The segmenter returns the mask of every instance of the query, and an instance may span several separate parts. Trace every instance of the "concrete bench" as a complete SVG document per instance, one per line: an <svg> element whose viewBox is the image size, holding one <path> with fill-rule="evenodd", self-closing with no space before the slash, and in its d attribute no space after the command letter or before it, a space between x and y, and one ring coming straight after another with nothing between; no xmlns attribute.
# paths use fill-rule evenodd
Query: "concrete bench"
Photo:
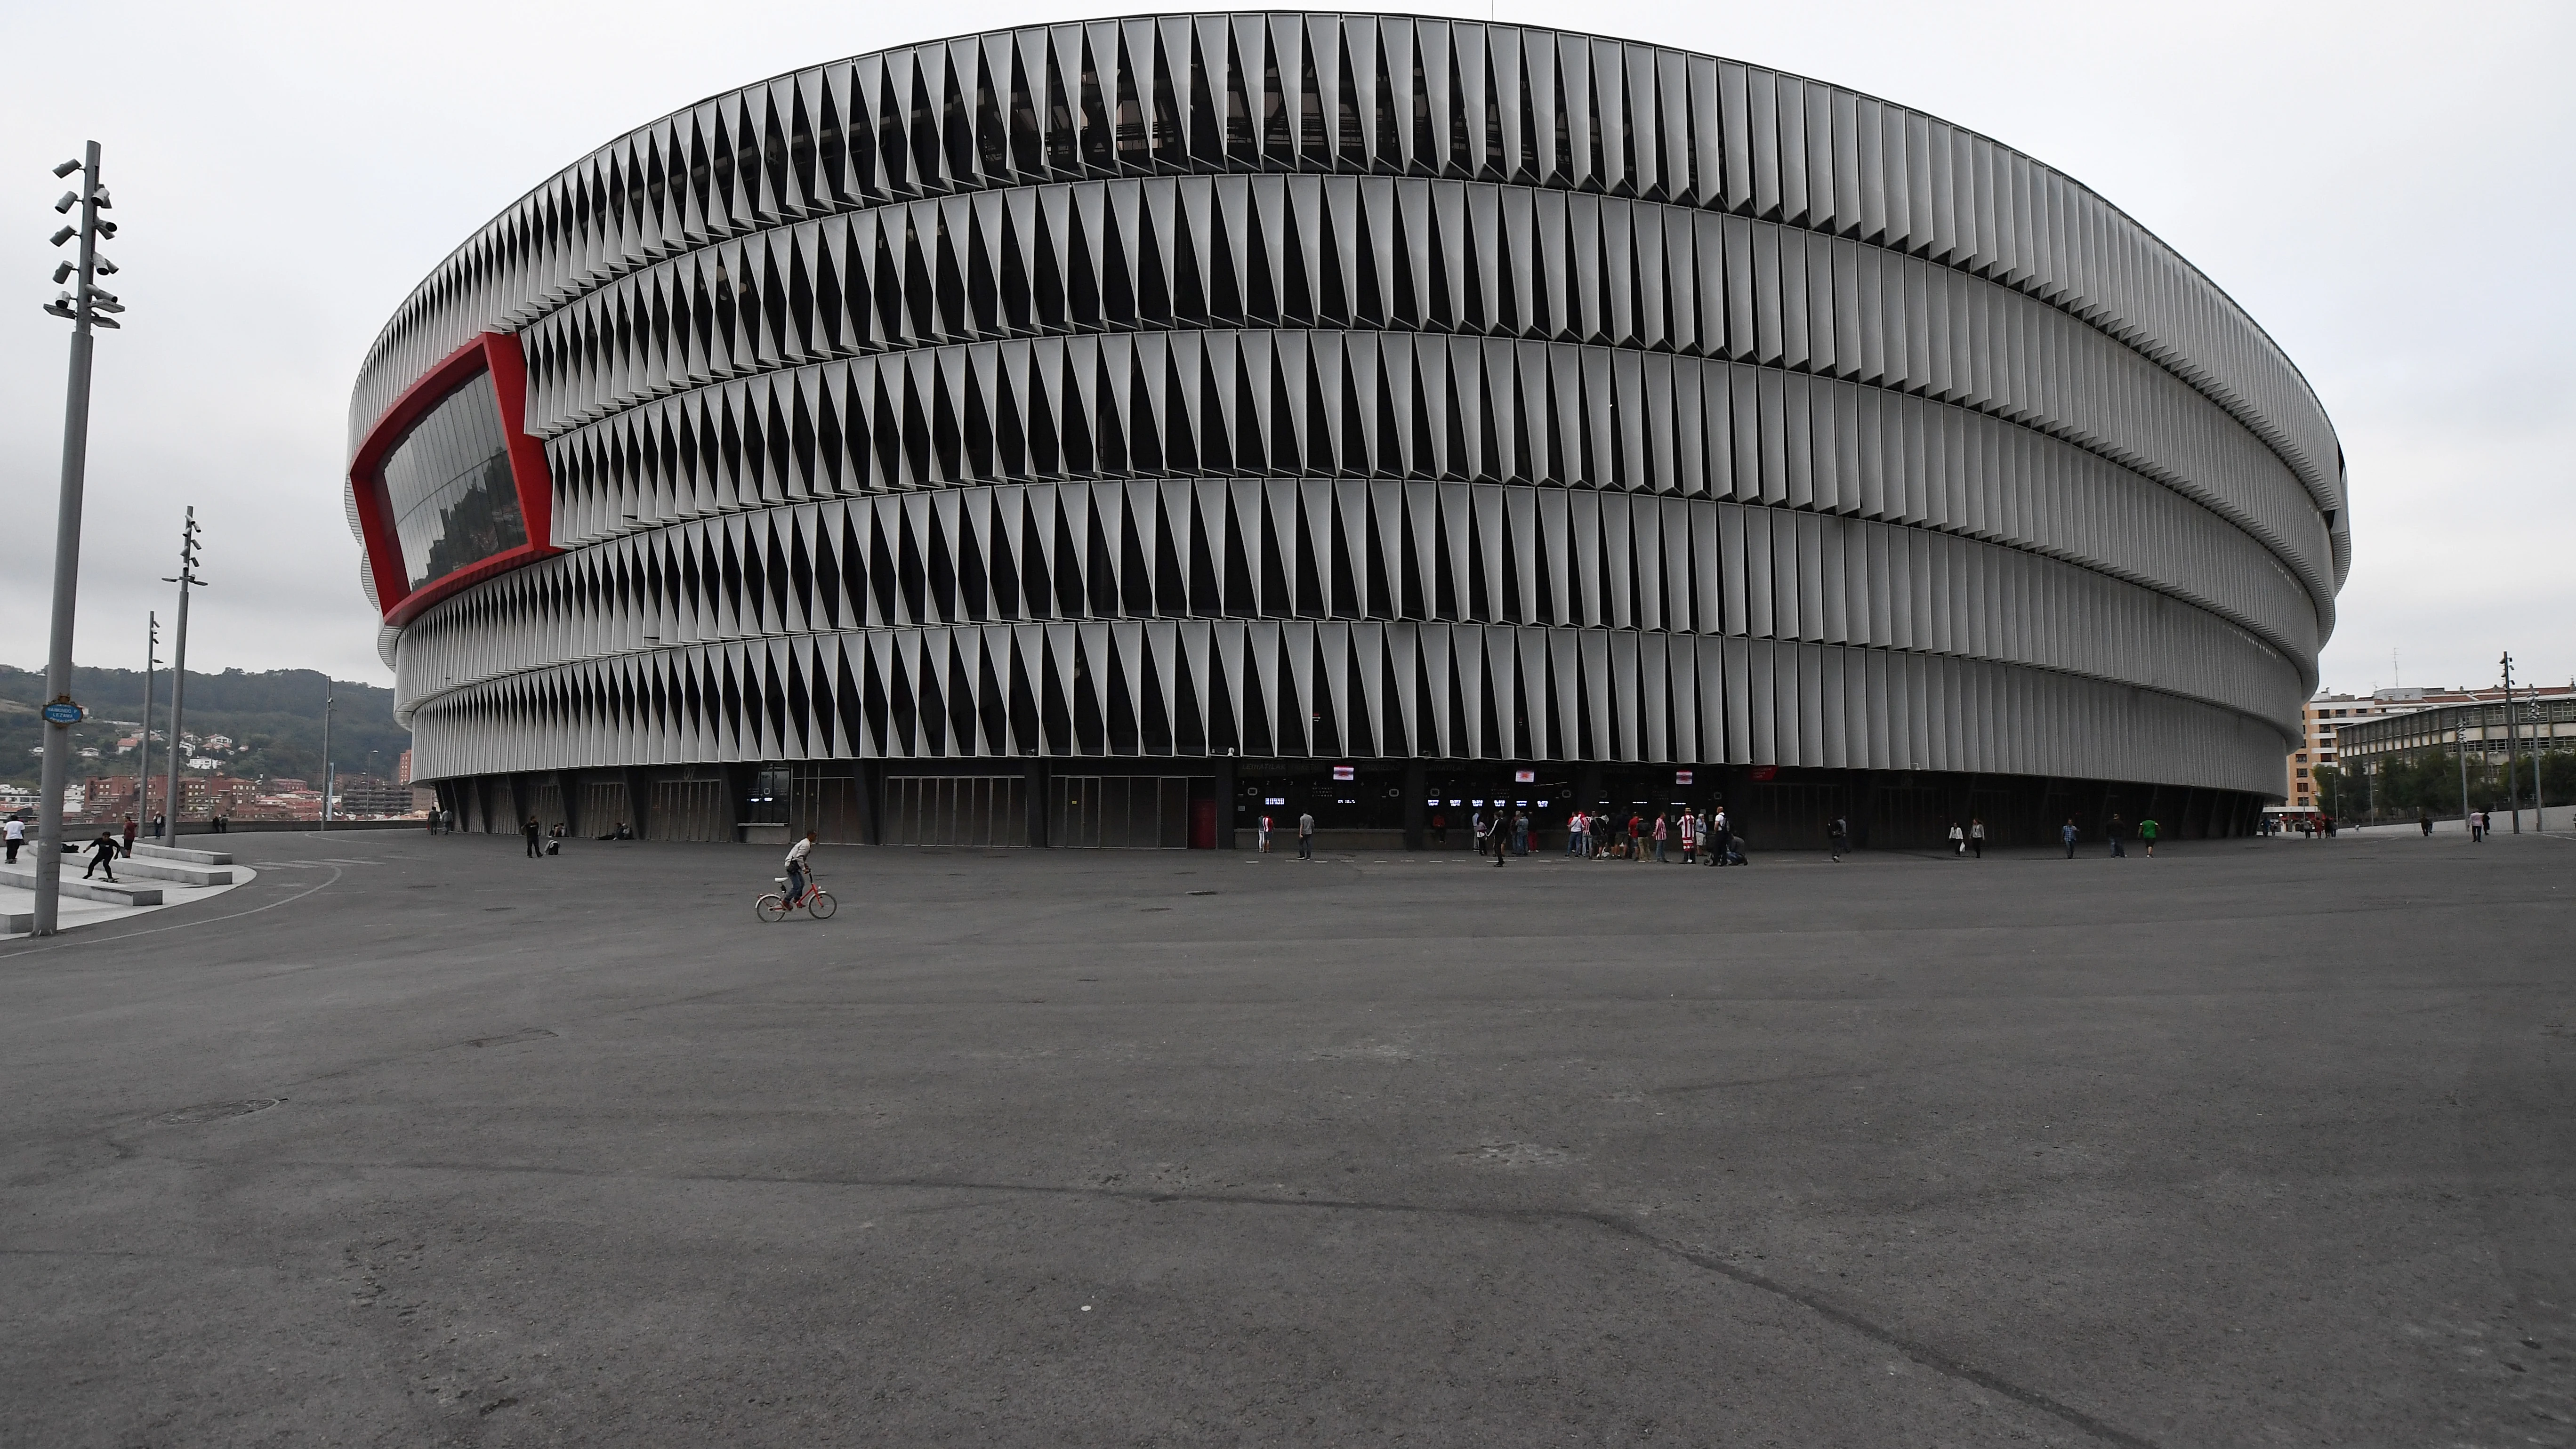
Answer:
<svg viewBox="0 0 2576 1449"><path fill-rule="evenodd" d="M63 896L121 905L156 906L164 903L164 893L161 887L109 882L100 879L84 880L67 868L60 881L60 892ZM10 868L0 867L0 883L32 891L36 886L36 871L27 867Z"/></svg>
<svg viewBox="0 0 2576 1449"><path fill-rule="evenodd" d="M139 844L136 857L118 861L117 867L121 874L129 874L148 879L159 879L197 887L233 884L234 876L232 869L174 862L168 860L145 857Z"/></svg>
<svg viewBox="0 0 2576 1449"><path fill-rule="evenodd" d="M139 840L133 848L135 856L182 862L200 866L227 866L235 863L233 857L227 852L167 846Z"/></svg>

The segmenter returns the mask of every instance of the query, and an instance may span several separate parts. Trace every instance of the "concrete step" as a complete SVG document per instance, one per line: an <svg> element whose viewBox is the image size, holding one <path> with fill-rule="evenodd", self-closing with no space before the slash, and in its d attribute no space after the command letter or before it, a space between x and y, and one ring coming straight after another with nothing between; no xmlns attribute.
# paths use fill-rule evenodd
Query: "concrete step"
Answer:
<svg viewBox="0 0 2576 1449"><path fill-rule="evenodd" d="M146 841L138 841L134 847L135 856L177 861L202 866L227 866L235 863L233 857L227 852L160 845Z"/></svg>
<svg viewBox="0 0 2576 1449"><path fill-rule="evenodd" d="M0 908L0 934L23 934L32 932L34 916L32 910L20 911Z"/></svg>
<svg viewBox="0 0 2576 1449"><path fill-rule="evenodd" d="M117 861L117 868L121 875L129 874L140 878L167 880L190 886L228 885L233 883L234 871L227 868L181 863L144 856L142 847L138 844L136 857Z"/></svg>
<svg viewBox="0 0 2576 1449"><path fill-rule="evenodd" d="M68 861L59 884L62 896L135 906L156 906L165 903L162 887L122 883L110 883L102 879L82 880ZM0 883L32 891L36 885L36 873L31 867L0 867Z"/></svg>

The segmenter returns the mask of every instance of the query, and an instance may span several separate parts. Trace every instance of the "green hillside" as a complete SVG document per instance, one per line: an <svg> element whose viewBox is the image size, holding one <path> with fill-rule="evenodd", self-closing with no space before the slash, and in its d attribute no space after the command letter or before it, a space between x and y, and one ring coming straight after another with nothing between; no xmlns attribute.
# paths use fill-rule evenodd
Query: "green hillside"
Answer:
<svg viewBox="0 0 2576 1449"><path fill-rule="evenodd" d="M318 670L284 670L253 673L233 669L213 674L188 672L184 728L193 735L229 735L239 749L222 757L222 774L241 776L284 776L318 782L323 770L323 703L327 684L337 697L330 743L343 777L366 771L371 750L378 773L391 777L410 736L393 722L391 689L348 681L329 682ZM134 773L137 756L116 756L116 739L133 733L142 716L143 674L134 670L75 668L73 695L91 717L70 731L73 750L94 746L101 757L74 760L73 777ZM35 784L41 759L31 751L41 743L44 727L36 711L45 698L43 673L0 664L0 782ZM169 727L169 677L166 671L154 683L154 726L166 734ZM154 746L154 773L166 768L165 744Z"/></svg>

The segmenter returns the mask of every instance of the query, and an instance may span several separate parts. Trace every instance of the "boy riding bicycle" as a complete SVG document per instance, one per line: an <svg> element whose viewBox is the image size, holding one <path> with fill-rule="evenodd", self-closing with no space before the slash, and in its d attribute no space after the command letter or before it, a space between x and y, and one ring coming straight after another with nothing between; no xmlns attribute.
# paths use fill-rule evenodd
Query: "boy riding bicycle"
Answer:
<svg viewBox="0 0 2576 1449"><path fill-rule="evenodd" d="M787 904L791 910L802 904L812 883L805 863L819 837L817 832L809 831L804 837L794 843L785 858L789 886Z"/></svg>

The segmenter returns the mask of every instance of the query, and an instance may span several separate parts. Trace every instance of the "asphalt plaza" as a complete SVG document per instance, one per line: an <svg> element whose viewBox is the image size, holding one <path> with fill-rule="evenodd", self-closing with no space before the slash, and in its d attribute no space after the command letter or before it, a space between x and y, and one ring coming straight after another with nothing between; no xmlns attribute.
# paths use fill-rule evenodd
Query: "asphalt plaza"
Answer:
<svg viewBox="0 0 2576 1449"><path fill-rule="evenodd" d="M582 841L530 862L514 837L242 836L230 845L260 876L221 898L0 949L0 1079L11 1105L0 1161L0 1442L55 1445L384 1444L2569 1444L2576 1414L2575 839L2535 836L2187 842L2132 856L1764 855L1746 869L1406 855L822 850L834 920L754 921L774 850Z"/></svg>

